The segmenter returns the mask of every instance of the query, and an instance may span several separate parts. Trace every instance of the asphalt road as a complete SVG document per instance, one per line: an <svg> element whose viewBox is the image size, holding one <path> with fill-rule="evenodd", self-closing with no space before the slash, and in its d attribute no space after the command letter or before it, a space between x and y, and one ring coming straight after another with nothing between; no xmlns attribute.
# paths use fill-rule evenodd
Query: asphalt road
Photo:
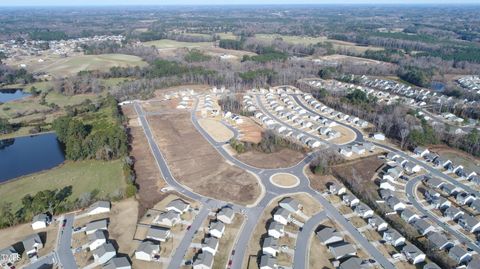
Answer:
<svg viewBox="0 0 480 269"><path fill-rule="evenodd" d="M321 222L328 217L325 211L321 211L306 221L302 229L298 234L296 241L301 243L297 244L294 255L294 262L295 268L308 268L309 260L310 240L310 236L314 233L320 222ZM317 240L314 237L313 240Z"/></svg>
<svg viewBox="0 0 480 269"><path fill-rule="evenodd" d="M60 260L60 264L64 267L62 268L74 269L78 268L74 257L71 249L72 231L73 230L74 214L68 214L63 217L67 220L64 228L61 222L59 229L64 231L59 233L59 237L57 249L57 253Z"/></svg>

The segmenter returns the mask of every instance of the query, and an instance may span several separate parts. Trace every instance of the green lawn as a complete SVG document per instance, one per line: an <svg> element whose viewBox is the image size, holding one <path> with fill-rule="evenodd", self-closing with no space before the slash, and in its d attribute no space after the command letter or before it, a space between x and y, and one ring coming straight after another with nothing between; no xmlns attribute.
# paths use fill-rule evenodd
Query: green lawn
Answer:
<svg viewBox="0 0 480 269"><path fill-rule="evenodd" d="M190 48L207 47L211 47L213 43L214 42L181 42L173 40L163 39L162 40L158 40L146 42L142 43L147 46L154 46L159 49L180 48Z"/></svg>
<svg viewBox="0 0 480 269"><path fill-rule="evenodd" d="M47 94L46 99L45 99L47 103L54 103L61 107L63 107L69 105L77 105L88 99L95 101L102 94L79 94L71 96L67 96L53 91Z"/></svg>
<svg viewBox="0 0 480 269"><path fill-rule="evenodd" d="M256 33L255 38L262 41L272 41L277 38L281 38L286 42L296 44L307 44L305 45L320 43L325 41L328 39L325 37L313 37L293 36L282 35L270 34L257 34Z"/></svg>
<svg viewBox="0 0 480 269"><path fill-rule="evenodd" d="M232 39L234 40L238 37L231 32L226 32L228 33L216 33L216 35L220 36L221 39Z"/></svg>
<svg viewBox="0 0 480 269"><path fill-rule="evenodd" d="M122 170L122 160L106 162L102 161L89 160L85 161L74 162L68 161L64 164L56 168L42 172L34 174L0 185L0 192L1 202L12 202L14 211L20 208L22 197L28 194L34 194L39 191L49 189L59 189L71 185L73 186L73 194L68 198L72 201L79 197L84 193L91 192L96 189L100 190L99 197L105 197L113 193L125 190L126 184Z"/></svg>

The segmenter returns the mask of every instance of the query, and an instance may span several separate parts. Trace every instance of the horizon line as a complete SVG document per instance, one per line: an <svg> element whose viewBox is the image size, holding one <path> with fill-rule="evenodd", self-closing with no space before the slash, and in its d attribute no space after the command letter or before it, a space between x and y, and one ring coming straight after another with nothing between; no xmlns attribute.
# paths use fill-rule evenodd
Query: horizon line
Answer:
<svg viewBox="0 0 480 269"><path fill-rule="evenodd" d="M407 2L371 3L363 2L365 3L267 3L243 3L231 4L227 3L223 4L215 3L217 4L179 4L175 3L169 4L138 4L134 3L112 4L93 4L79 5L75 4L69 5L70 4L60 5L43 5L39 4L31 5L32 4L25 5L19 4L21 5L4 5L0 4L0 8L11 7L31 8L46 7L52 8L61 7L73 7L71 8L80 7L211 7L240 6L244 7L247 6L256 6L254 7L263 6L480 6L480 3L469 2L451 3L437 3L417 2L415 3Z"/></svg>

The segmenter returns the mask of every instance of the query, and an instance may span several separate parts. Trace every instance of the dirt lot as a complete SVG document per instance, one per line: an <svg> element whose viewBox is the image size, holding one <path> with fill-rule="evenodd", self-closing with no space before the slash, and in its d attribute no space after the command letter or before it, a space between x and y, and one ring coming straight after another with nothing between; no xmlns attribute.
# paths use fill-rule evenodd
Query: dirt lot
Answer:
<svg viewBox="0 0 480 269"><path fill-rule="evenodd" d="M305 155L301 152L296 151L286 148L284 148L277 152L271 153L265 153L253 150L241 154L237 154L236 158L243 162L255 167L263 168L267 169L278 168L283 168L292 166L296 164L302 160Z"/></svg>
<svg viewBox="0 0 480 269"><path fill-rule="evenodd" d="M110 215L109 233L110 239L115 240L119 247L118 252L121 253L128 254L132 253L135 249L132 245L132 240L134 236L135 230L136 222L138 218L138 202L132 198L113 203Z"/></svg>
<svg viewBox="0 0 480 269"><path fill-rule="evenodd" d="M329 141L336 144L345 144L350 142L354 140L356 136L356 134L350 129L344 126L338 125L333 127L331 128L341 134L341 136L333 139Z"/></svg>
<svg viewBox="0 0 480 269"><path fill-rule="evenodd" d="M179 112L178 114L158 115L148 117L149 123L153 131L156 141L169 164L171 170L176 179L182 184L190 188L203 195L227 201L243 204L250 204L256 201L260 193L260 186L257 180L250 174L238 168L227 164L224 160L215 150L197 131L191 122L189 113Z"/></svg>
<svg viewBox="0 0 480 269"><path fill-rule="evenodd" d="M333 174L340 178L345 178L357 180L362 181L369 181L373 183L373 178L379 168L383 166L384 162L378 158L378 155L373 155L365 158L358 159L334 166L332 168Z"/></svg>
<svg viewBox="0 0 480 269"><path fill-rule="evenodd" d="M143 215L146 210L154 205L164 197L164 195L160 190L167 185L166 184L162 177L152 154L142 127L140 125L133 107L132 105L122 106L122 111L129 121L129 129L131 137L131 155L135 161L134 167L136 175L136 182L139 187L137 195L137 198L139 202L139 216Z"/></svg>
<svg viewBox="0 0 480 269"><path fill-rule="evenodd" d="M258 143L261 141L263 128L254 121L251 119L246 117L242 117L243 121L243 123L237 125L238 128L241 134L240 138L238 139L241 141L254 143Z"/></svg>
<svg viewBox="0 0 480 269"><path fill-rule="evenodd" d="M200 125L215 141L220 142L224 142L230 140L233 136L233 132L217 120L213 119L199 119L198 121Z"/></svg>
<svg viewBox="0 0 480 269"><path fill-rule="evenodd" d="M310 237L310 243L309 264L309 268L329 269L333 269L334 268L331 262L330 263L330 259L333 259L333 257L326 247L321 244L314 234Z"/></svg>
<svg viewBox="0 0 480 269"><path fill-rule="evenodd" d="M313 189L318 191L321 192L328 191L327 184L328 183L334 183L341 184L338 180L331 175L319 175L313 174L309 168L308 169L308 166L304 168L305 175L306 174L310 181L310 185Z"/></svg>

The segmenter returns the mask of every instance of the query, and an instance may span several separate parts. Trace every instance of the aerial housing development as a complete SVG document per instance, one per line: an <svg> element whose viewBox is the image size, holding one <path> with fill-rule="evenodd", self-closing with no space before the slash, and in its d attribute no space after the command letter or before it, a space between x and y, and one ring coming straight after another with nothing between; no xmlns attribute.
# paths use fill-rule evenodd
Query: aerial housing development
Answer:
<svg viewBox="0 0 480 269"><path fill-rule="evenodd" d="M204 3L198 5L160 6L0 7L0 247L0 268L134 269L253 269L338 269L382 268L389 269L480 268L480 49L479 6L454 3L450 6L330 5L291 5L217 6Z"/></svg>

